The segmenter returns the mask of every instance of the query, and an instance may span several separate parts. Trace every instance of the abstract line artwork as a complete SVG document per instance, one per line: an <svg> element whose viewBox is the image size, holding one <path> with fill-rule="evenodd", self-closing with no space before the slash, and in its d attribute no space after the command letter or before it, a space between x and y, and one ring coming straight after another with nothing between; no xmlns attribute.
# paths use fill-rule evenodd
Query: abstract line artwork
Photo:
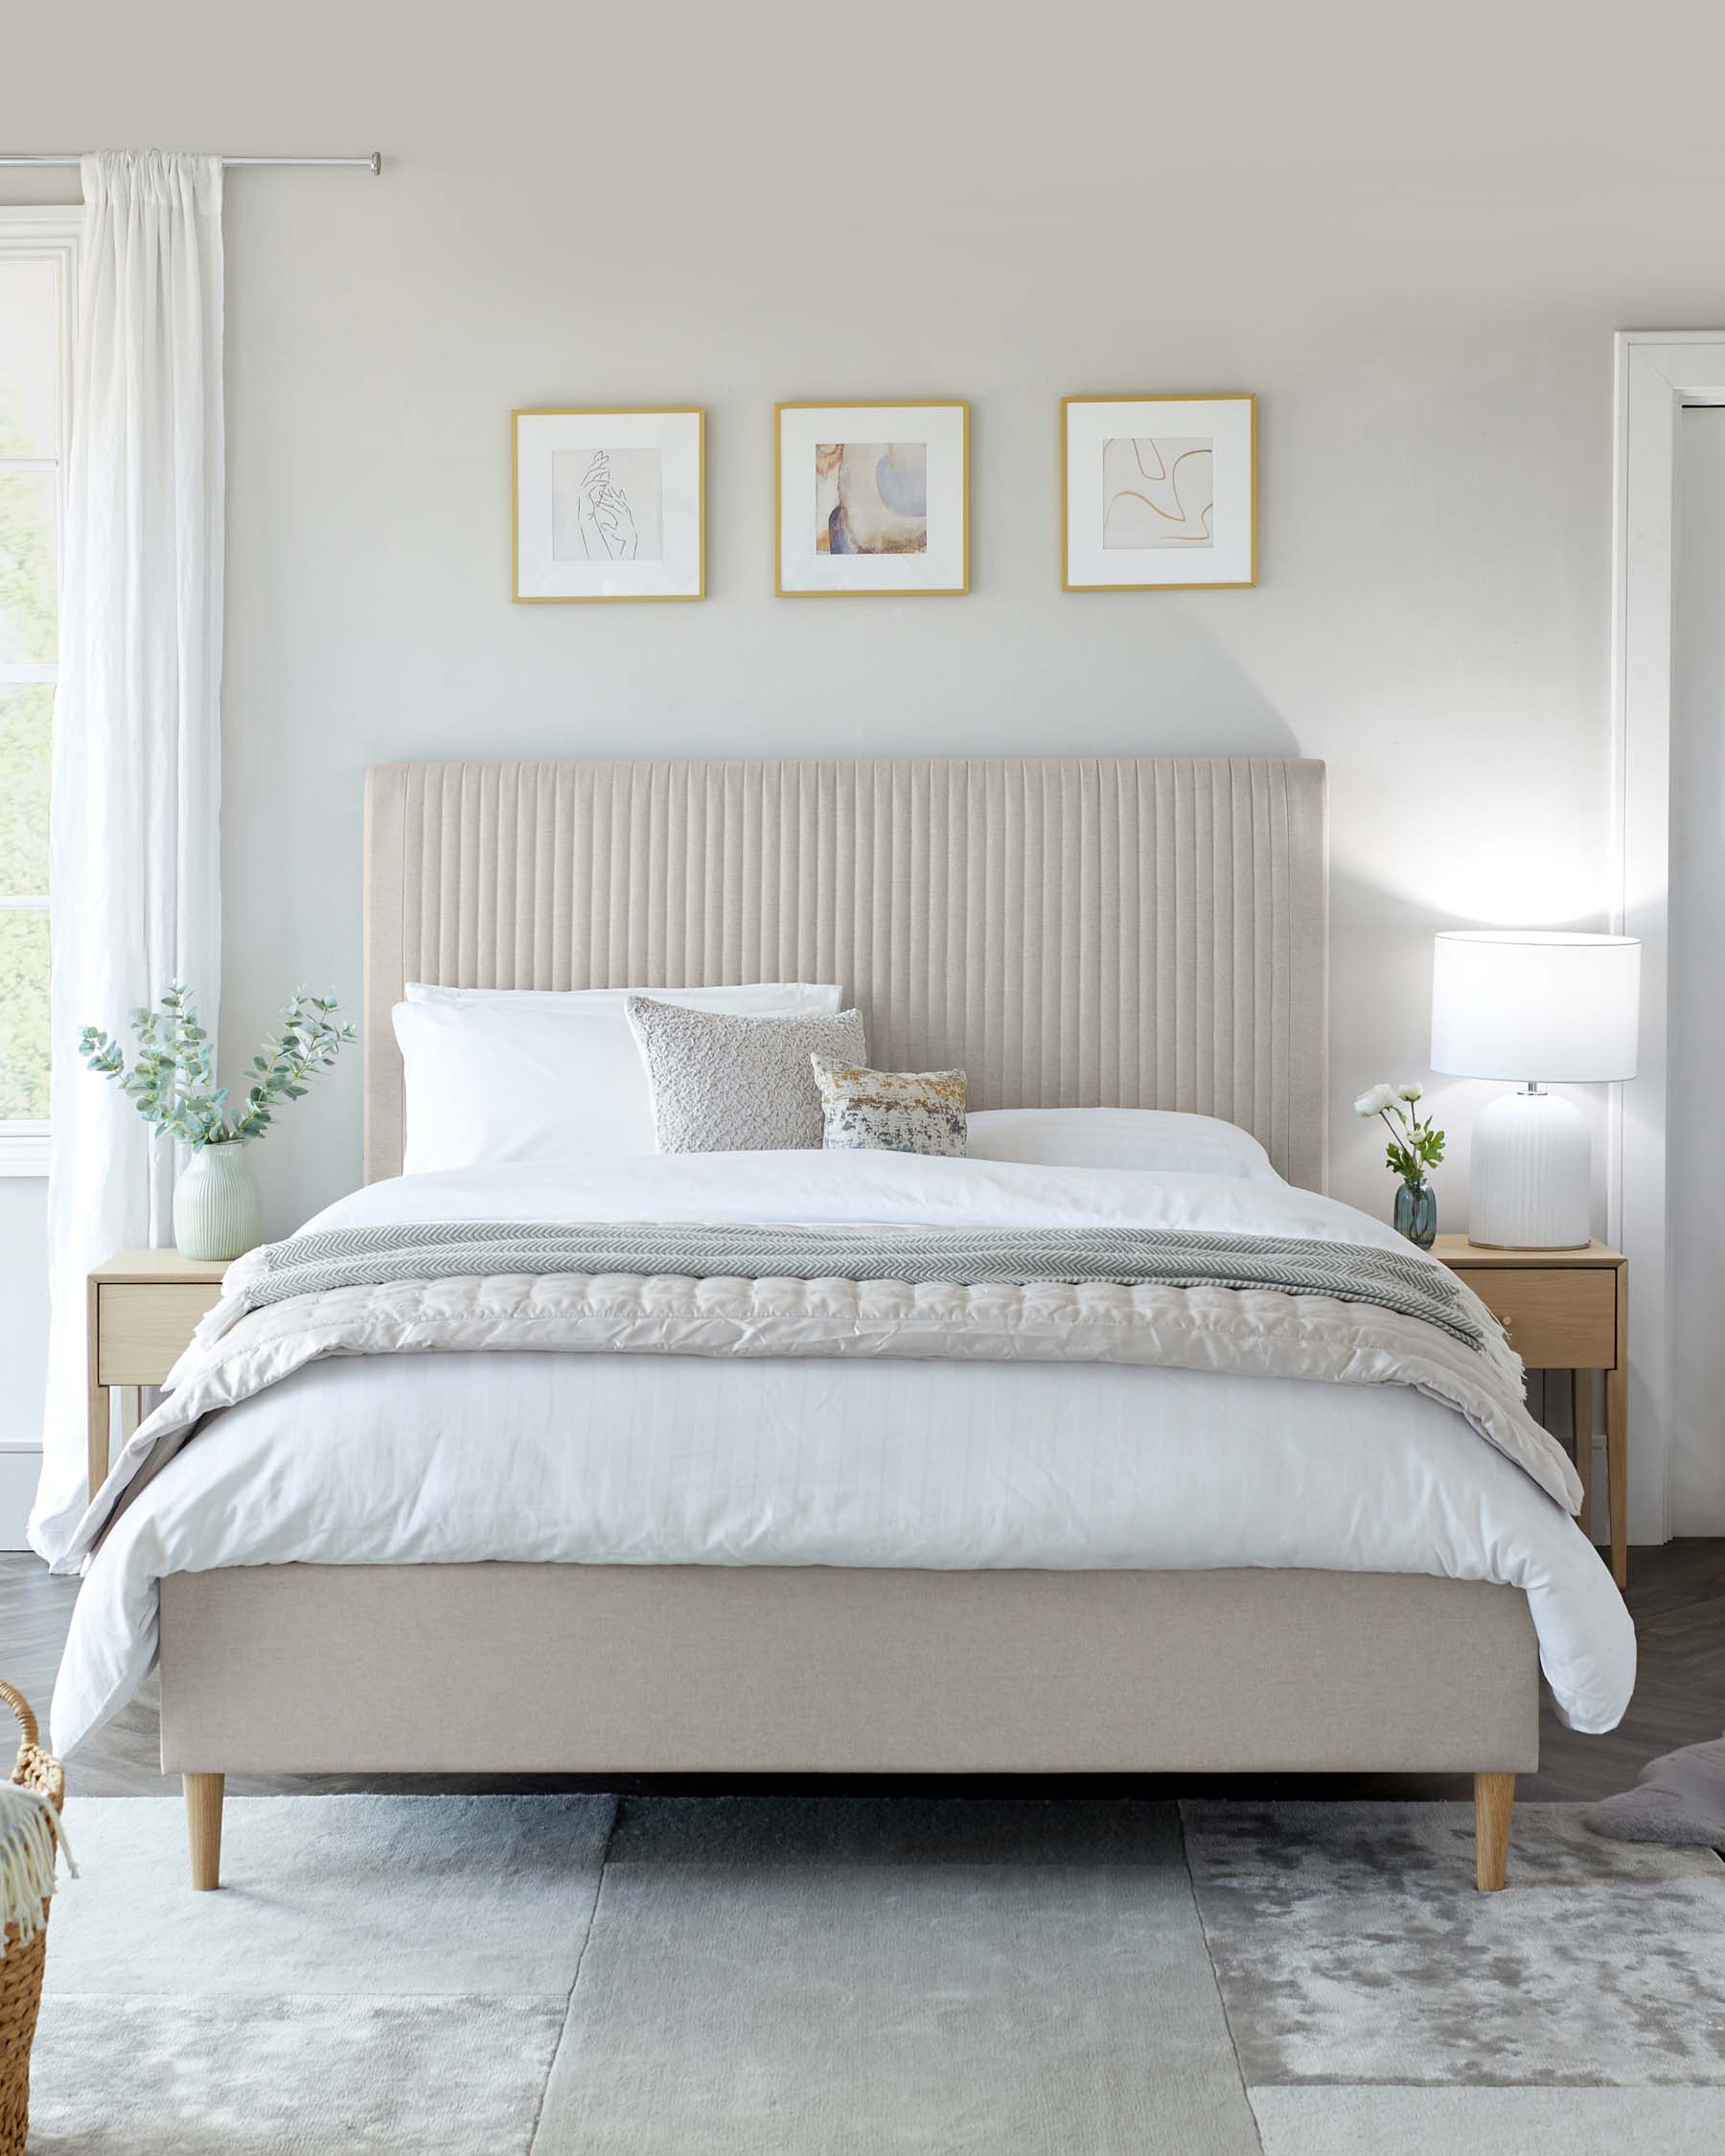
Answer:
<svg viewBox="0 0 1725 2156"><path fill-rule="evenodd" d="M1179 393L1159 396L1071 396L1062 399L1062 585L1069 591L1249 588L1256 583L1257 451L1256 400L1250 392Z"/></svg>
<svg viewBox="0 0 1725 2156"><path fill-rule="evenodd" d="M818 555L923 555L928 547L928 451L926 443L816 443L815 449L815 548Z"/></svg>
<svg viewBox="0 0 1725 2156"><path fill-rule="evenodd" d="M1156 549L1208 549L1213 545L1213 437L1161 437L1144 438L1109 437L1102 444L1101 546L1106 551Z"/></svg>
<svg viewBox="0 0 1725 2156"><path fill-rule="evenodd" d="M660 449L653 447L597 447L557 450L552 453L552 560L559 562L657 562L663 559L663 497Z"/></svg>

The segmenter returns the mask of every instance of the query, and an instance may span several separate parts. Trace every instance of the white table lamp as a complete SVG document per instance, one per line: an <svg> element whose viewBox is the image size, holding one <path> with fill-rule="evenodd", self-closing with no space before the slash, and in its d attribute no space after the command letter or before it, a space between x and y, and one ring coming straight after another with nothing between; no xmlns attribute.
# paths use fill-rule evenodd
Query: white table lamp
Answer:
<svg viewBox="0 0 1725 2156"><path fill-rule="evenodd" d="M1633 1078L1637 1067L1641 947L1637 938L1526 929L1488 929L1439 932L1435 943L1431 1067L1445 1074L1523 1081L1524 1089L1499 1097L1482 1114L1473 1132L1469 1241L1485 1248L1576 1249L1591 1240L1591 1139L1586 1122L1576 1106L1544 1090L1546 1083L1592 1083Z"/></svg>

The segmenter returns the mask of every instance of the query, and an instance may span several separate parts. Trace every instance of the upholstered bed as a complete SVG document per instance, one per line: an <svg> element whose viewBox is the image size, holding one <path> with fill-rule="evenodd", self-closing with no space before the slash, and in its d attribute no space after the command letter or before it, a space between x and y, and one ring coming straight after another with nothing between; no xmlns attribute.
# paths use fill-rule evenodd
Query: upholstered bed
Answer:
<svg viewBox="0 0 1725 2156"><path fill-rule="evenodd" d="M932 1545L900 1565L879 1545L862 1561L466 1561L432 1539L414 1546L445 1561L366 1562L364 1538L300 1541L294 1561L159 1565L163 1766L187 1778L195 1885L217 1883L222 1775L236 1771L908 1772L1462 1771L1476 1776L1480 1887L1502 1884L1514 1775L1536 1766L1539 1649L1528 1594L1467 1556L1421 1554L1418 1474L1385 1534L1386 1570L1259 1556L1244 1562L1058 1558L1019 1563ZM1293 760L1024 762L400 766L369 775L365 837L365 1161L368 1185L401 1170L404 1088L390 1018L408 981L506 990L836 980L864 1015L872 1062L893 1069L965 1068L972 1108L1169 1108L1223 1118L1257 1137L1288 1182L1321 1187L1324 1169L1327 924L1323 768ZM1491 1462L1511 1508L1538 1504L1539 1595L1589 1604L1571 1659L1614 1719L1624 1648L1574 1528L1501 1457ZM1101 1393L1049 1389L1080 1372L990 1371L989 1413L1042 1417L1036 1441L1072 1450ZM908 1365L875 1362L828 1375L893 1413ZM1338 1417L1339 1446L1372 1447L1368 1394ZM1106 1383L1199 1387L1225 1383L1186 1372L1107 1371ZM509 1415L513 1371L472 1394L480 1414ZM623 1399L616 1358L592 1364L592 1399ZM1278 1468L1299 1490L1306 1454Z"/></svg>

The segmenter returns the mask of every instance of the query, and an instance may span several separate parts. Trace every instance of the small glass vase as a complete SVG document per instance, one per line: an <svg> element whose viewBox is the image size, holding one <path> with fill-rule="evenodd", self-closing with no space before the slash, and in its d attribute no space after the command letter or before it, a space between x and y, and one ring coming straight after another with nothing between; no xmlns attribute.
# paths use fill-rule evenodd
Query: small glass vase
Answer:
<svg viewBox="0 0 1725 2156"><path fill-rule="evenodd" d="M1430 1184L1422 1179L1416 1181L1401 1181L1395 1194L1392 1224L1397 1232L1422 1250L1430 1250L1437 1235L1438 1216L1436 1193Z"/></svg>
<svg viewBox="0 0 1725 2156"><path fill-rule="evenodd" d="M181 1256L205 1261L231 1261L256 1246L261 1239L261 1205L258 1185L241 1141L209 1145L196 1149L176 1179L172 1204L175 1244Z"/></svg>

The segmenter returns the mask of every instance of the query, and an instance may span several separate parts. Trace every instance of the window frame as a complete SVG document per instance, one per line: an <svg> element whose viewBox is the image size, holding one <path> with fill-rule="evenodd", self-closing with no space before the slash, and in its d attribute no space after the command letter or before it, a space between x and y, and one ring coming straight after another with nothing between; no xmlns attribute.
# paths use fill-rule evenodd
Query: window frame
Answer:
<svg viewBox="0 0 1725 2156"><path fill-rule="evenodd" d="M71 445L73 361L77 295L77 259L81 212L76 205L0 206L0 259L50 260L57 267L60 362L59 442L54 468L57 479L57 529L63 560L66 478ZM47 1120L0 1119L0 1177L44 1177L48 1173L51 1125ZM52 664L10 664L0 660L0 687L44 681L58 683L60 663L58 655ZM0 900L5 910L49 910L49 894ZM41 469L44 460L0 460L11 470Z"/></svg>

